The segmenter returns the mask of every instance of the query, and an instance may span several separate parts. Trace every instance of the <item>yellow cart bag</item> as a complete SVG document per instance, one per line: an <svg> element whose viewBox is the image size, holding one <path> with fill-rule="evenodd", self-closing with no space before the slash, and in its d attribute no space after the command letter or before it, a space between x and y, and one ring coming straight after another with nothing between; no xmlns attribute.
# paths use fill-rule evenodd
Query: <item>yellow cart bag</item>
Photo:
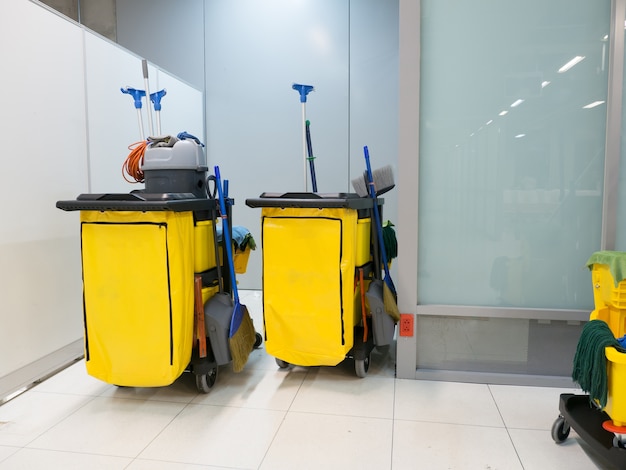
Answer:
<svg viewBox="0 0 626 470"><path fill-rule="evenodd" d="M323 365L336 365L344 360L354 344L354 328L359 322L361 313L354 308L354 279L358 253L362 252L361 244L368 243L365 252L369 253L369 232L366 241L359 239L357 233L363 233L357 228L358 216L357 210L347 208L273 207L264 207L262 212L263 274L263 303L264 307L265 345L268 353L291 364L304 366Z"/></svg>
<svg viewBox="0 0 626 470"><path fill-rule="evenodd" d="M86 366L89 374L108 383L124 386L148 387L169 385L179 377L190 362L193 344L194 280L194 228L193 213L164 210L148 211L131 211L117 210L107 211L85 210L81 212L81 224Z"/></svg>

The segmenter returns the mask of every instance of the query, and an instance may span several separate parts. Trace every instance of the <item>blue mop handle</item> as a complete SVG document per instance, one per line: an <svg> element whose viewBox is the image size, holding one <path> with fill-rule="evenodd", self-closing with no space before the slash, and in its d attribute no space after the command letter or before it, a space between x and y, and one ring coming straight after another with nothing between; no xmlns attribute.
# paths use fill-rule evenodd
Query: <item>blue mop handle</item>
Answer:
<svg viewBox="0 0 626 470"><path fill-rule="evenodd" d="M220 175L219 167L215 166L214 168L218 193L218 197L220 205L220 209L222 216L222 229L228 261L232 288L235 301L238 305L239 299L233 261L231 244L232 242L229 228L229 224L226 209L225 197ZM231 330L233 329L231 325Z"/></svg>
<svg viewBox="0 0 626 470"><path fill-rule="evenodd" d="M378 207L375 188L371 168L368 146L364 146L364 153L367 170L368 184L370 196L373 201L373 208L378 238L379 246L381 253L386 278L386 282L388 279L388 284L395 294L396 290L392 280L391 279L388 268L386 252L383 239L382 228Z"/></svg>

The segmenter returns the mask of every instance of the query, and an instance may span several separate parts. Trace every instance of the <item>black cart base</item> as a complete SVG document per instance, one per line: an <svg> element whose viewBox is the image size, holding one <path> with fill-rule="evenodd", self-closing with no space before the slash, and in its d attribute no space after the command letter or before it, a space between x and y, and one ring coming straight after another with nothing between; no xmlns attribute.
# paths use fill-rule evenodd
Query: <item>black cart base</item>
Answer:
<svg viewBox="0 0 626 470"><path fill-rule="evenodd" d="M626 450L620 436L603 428L603 422L612 420L608 414L593 405L589 395L561 394L559 402L560 415L555 421L552 427L552 437L556 443L563 443L567 438L571 427L607 464L619 469L626 469Z"/></svg>

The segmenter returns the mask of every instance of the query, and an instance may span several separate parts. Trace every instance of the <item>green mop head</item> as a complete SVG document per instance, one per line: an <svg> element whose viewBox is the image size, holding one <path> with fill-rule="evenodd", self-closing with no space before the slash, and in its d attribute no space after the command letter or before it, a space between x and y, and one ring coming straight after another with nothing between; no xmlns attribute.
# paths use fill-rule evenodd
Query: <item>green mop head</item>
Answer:
<svg viewBox="0 0 626 470"><path fill-rule="evenodd" d="M584 325L577 347L573 363L572 379L579 384L583 391L589 393L591 399L597 400L601 408L606 407L608 391L606 359L604 348L611 346L622 352L626 352L605 322L601 320L591 320Z"/></svg>
<svg viewBox="0 0 626 470"><path fill-rule="evenodd" d="M387 258L388 262L397 257L398 253L398 246L397 242L396 233L393 228L394 224L387 220L383 225L382 231L383 239Z"/></svg>

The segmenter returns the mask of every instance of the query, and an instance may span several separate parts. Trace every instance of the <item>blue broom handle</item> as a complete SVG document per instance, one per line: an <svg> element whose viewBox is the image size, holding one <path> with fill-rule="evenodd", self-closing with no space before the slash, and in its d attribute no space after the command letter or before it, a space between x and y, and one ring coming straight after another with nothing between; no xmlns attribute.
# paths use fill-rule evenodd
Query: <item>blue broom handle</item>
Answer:
<svg viewBox="0 0 626 470"><path fill-rule="evenodd" d="M373 207L376 227L377 231L379 246L381 253L385 274L389 284L393 291L396 292L395 287L389 273L387 262L386 252L382 235L382 231L376 195L376 191L374 187L373 177L371 169L368 146L364 146L364 153L366 164L368 180L368 185L370 196L373 201Z"/></svg>
<svg viewBox="0 0 626 470"><path fill-rule="evenodd" d="M220 205L220 210L222 214L222 230L224 238L226 252L227 254L232 288L235 301L238 305L239 299L234 268L231 245L231 239L224 195L220 174L219 167L215 166L214 168L218 193L218 197Z"/></svg>

